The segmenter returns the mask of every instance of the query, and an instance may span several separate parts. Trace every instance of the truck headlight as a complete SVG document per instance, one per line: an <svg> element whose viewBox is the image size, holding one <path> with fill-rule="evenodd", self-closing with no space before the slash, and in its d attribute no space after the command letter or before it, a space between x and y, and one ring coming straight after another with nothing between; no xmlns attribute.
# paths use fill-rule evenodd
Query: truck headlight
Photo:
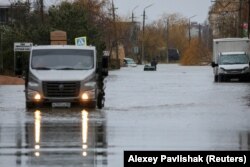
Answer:
<svg viewBox="0 0 250 167"><path fill-rule="evenodd" d="M81 97L83 101L84 100L88 100L89 98L88 94L85 92L84 92Z"/></svg>
<svg viewBox="0 0 250 167"><path fill-rule="evenodd" d="M219 73L223 73L222 74L226 73L226 70L223 68L219 68Z"/></svg>
<svg viewBox="0 0 250 167"><path fill-rule="evenodd" d="M91 89L93 90L84 91L81 96L81 98L84 102L85 101L92 99L95 99L95 95L96 97L95 93L95 89Z"/></svg>
<svg viewBox="0 0 250 167"><path fill-rule="evenodd" d="M37 92L34 96L34 98L36 101L40 101L41 99L41 95L38 93Z"/></svg>
<svg viewBox="0 0 250 167"><path fill-rule="evenodd" d="M241 71L246 72L250 69L248 67L244 67L246 68L242 68L244 69Z"/></svg>
<svg viewBox="0 0 250 167"><path fill-rule="evenodd" d="M38 91L30 89L27 89L27 99L30 101L37 101L38 102L42 100L42 96L41 93L38 92Z"/></svg>

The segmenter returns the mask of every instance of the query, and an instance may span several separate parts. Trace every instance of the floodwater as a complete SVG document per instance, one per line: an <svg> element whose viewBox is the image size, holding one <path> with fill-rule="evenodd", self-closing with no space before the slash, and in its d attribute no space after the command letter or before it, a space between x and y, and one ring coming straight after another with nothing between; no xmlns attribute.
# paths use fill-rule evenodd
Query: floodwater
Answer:
<svg viewBox="0 0 250 167"><path fill-rule="evenodd" d="M143 71L143 66L125 68L115 71L110 71L107 80L105 108L98 110L90 110L78 108L42 108L38 110L26 110L24 97L23 86L0 86L0 166L22 167L45 166L67 167L72 166L79 166L96 167L103 166L114 167L123 166L123 150L161 150L165 151L172 150L249 150L250 146L250 83L231 82L221 83L213 83L212 67L204 66L185 67L176 65L159 65L157 71Z"/></svg>

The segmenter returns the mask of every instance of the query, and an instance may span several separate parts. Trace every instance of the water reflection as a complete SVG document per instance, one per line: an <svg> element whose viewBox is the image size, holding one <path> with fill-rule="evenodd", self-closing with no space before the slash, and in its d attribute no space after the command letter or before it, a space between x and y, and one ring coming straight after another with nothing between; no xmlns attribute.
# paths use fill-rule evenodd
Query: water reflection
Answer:
<svg viewBox="0 0 250 167"><path fill-rule="evenodd" d="M40 137L41 121L41 114L40 110L36 110L34 113L35 119L34 117L35 123L35 147L34 145L35 151L35 156L40 156L40 151L39 153L40 147Z"/></svg>
<svg viewBox="0 0 250 167"><path fill-rule="evenodd" d="M250 150L250 132L246 132L248 131L244 132L241 132L239 136L239 147L240 145L239 149L242 150Z"/></svg>
<svg viewBox="0 0 250 167"><path fill-rule="evenodd" d="M26 132L26 143L29 148L33 148L34 151L31 151L29 155L29 164L32 166L37 166L37 164L44 166L56 165L61 166L63 163L63 166L76 166L81 165L94 167L107 165L107 154L106 129L106 123L105 118L103 113L99 111L92 111L90 112L86 110L77 111L53 110L36 110L32 112L34 121L32 122L27 122L25 126Z"/></svg>
<svg viewBox="0 0 250 167"><path fill-rule="evenodd" d="M86 156L87 156L87 154L86 149L88 148L87 144L88 128L88 115L87 111L84 110L80 113L82 113L82 144L83 154L81 155Z"/></svg>

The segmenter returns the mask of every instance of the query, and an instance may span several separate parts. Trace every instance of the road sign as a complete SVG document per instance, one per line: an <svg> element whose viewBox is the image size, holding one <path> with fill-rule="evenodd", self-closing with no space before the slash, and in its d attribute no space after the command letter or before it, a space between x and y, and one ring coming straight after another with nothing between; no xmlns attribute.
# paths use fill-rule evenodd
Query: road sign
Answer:
<svg viewBox="0 0 250 167"><path fill-rule="evenodd" d="M110 51L105 50L104 52L103 50L103 56L110 56Z"/></svg>
<svg viewBox="0 0 250 167"><path fill-rule="evenodd" d="M75 45L78 46L87 46L87 41L86 37L77 37L79 38L75 38Z"/></svg>
<svg viewBox="0 0 250 167"><path fill-rule="evenodd" d="M32 46L33 46L33 43L21 42L15 42L14 45L14 51L17 52L29 52L30 51Z"/></svg>

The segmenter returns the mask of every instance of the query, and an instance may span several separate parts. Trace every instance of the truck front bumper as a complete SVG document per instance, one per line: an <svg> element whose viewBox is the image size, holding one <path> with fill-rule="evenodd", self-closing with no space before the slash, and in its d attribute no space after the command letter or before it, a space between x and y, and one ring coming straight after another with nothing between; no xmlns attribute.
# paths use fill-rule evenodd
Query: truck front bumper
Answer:
<svg viewBox="0 0 250 167"><path fill-rule="evenodd" d="M237 79L245 81L249 81L250 79L250 73L242 73L238 74L234 73L222 73L224 74L219 74L219 78L224 79L222 80Z"/></svg>
<svg viewBox="0 0 250 167"><path fill-rule="evenodd" d="M42 103L64 102L75 103L83 103L85 102L96 101L96 97L97 97L95 89L91 90L82 90L80 91L78 96L74 97L62 97L58 96L52 97L48 97L44 96L43 92L39 91L36 90L28 89L26 93L26 100L27 102Z"/></svg>

